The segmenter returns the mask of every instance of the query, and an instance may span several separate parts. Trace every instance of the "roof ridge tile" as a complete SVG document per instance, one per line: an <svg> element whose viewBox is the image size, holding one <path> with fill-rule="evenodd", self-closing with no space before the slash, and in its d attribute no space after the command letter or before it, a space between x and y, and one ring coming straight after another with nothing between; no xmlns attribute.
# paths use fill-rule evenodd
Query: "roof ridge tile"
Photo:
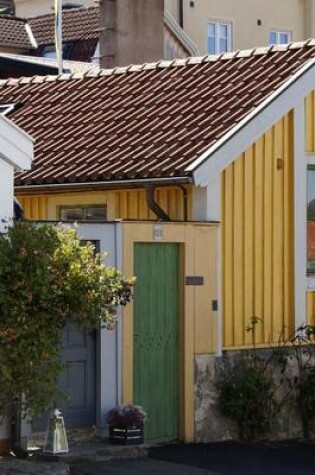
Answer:
<svg viewBox="0 0 315 475"><path fill-rule="evenodd" d="M207 58L207 54L206 56L199 56L187 58L187 64L190 65L194 65L201 64Z"/></svg>
<svg viewBox="0 0 315 475"><path fill-rule="evenodd" d="M266 45L268 46L257 47L254 49L253 54L254 56L259 55L264 55L271 51L272 50L272 46L270 45Z"/></svg>
<svg viewBox="0 0 315 475"><path fill-rule="evenodd" d="M126 74L128 72L128 68L131 66L126 66L124 67L118 67L114 68L113 73L116 74Z"/></svg>
<svg viewBox="0 0 315 475"><path fill-rule="evenodd" d="M175 60L162 60L157 63L157 67L161 69L166 68L173 67L175 62Z"/></svg>
<svg viewBox="0 0 315 475"><path fill-rule="evenodd" d="M127 66L108 69L104 69L92 68L85 72L64 73L60 75L35 76L28 78L23 77L15 79L11 78L0 81L0 86L16 84L38 83L73 80L81 80L87 77L95 77L117 75L121 75L129 73L135 73L150 70L174 67L181 67L189 65L196 65L208 62L224 61L239 58L243 58L260 55L265 55L271 52L283 52L292 49L301 49L306 46L315 46L315 39L309 39L305 41L293 42L286 45L272 45L250 49L239 50L218 55L209 55L194 57L190 57L182 59L162 60L155 62L150 62L142 64L131 64ZM87 7L92 9L96 7Z"/></svg>
<svg viewBox="0 0 315 475"><path fill-rule="evenodd" d="M271 51L274 52L283 52L288 50L289 49L289 45L287 44L275 44L273 45L272 46Z"/></svg>
<svg viewBox="0 0 315 475"><path fill-rule="evenodd" d="M288 45L288 49L300 49L304 47L304 46L308 44L306 43L310 40L305 40L307 41L292 42Z"/></svg>
<svg viewBox="0 0 315 475"><path fill-rule="evenodd" d="M152 70L157 69L157 67L159 63L157 62L146 62L148 63L144 63L142 67L142 70Z"/></svg>
<svg viewBox="0 0 315 475"><path fill-rule="evenodd" d="M178 58L180 59L175 59L172 64L172 67L179 67L186 66L187 64L187 58Z"/></svg>
<svg viewBox="0 0 315 475"><path fill-rule="evenodd" d="M237 58L244 58L253 56L255 49L256 48L250 48L252 49L240 50L238 51L236 55Z"/></svg>
<svg viewBox="0 0 315 475"><path fill-rule="evenodd" d="M222 54L221 56L220 54L220 60L230 60L235 58L240 52L241 51L230 51L232 52L227 52Z"/></svg>

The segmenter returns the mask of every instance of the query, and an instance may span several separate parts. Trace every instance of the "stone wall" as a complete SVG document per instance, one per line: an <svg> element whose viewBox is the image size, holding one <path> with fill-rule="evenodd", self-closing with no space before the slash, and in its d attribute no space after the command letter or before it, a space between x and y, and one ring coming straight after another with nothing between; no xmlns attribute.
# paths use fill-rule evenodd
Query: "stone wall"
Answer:
<svg viewBox="0 0 315 475"><path fill-rule="evenodd" d="M201 443L213 441L238 440L238 433L236 424L232 421L226 418L220 413L218 401L218 393L216 387L216 383L218 380L218 372L227 358L232 362L240 355L239 351L222 352L224 354L220 357L208 354L202 355L196 355L195 360L195 441ZM286 403L280 415L276 430L267 437L272 440L281 440L302 437L301 423L299 418L292 403ZM255 350L265 357L268 356L268 350ZM276 377L281 378L280 374Z"/></svg>

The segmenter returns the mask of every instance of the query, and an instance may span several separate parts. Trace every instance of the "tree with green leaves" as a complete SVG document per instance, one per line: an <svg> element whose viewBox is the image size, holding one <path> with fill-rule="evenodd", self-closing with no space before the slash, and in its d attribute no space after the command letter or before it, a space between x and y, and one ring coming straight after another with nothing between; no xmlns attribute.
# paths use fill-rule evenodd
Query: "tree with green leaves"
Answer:
<svg viewBox="0 0 315 475"><path fill-rule="evenodd" d="M27 222L21 222L9 227L6 234L0 236L0 414L4 414L9 403L23 415L34 419L50 407L59 396L58 387L58 377L63 368L60 359L62 330L69 322L83 330L89 331L114 325L117 307L130 301L134 280L125 278L115 269L103 265L92 244L82 246L75 229L46 224L40 225Z"/></svg>

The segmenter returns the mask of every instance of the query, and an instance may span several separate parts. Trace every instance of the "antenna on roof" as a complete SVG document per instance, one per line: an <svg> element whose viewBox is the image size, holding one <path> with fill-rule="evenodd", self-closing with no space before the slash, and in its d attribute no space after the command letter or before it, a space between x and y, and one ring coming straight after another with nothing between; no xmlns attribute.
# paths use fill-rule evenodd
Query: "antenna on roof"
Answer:
<svg viewBox="0 0 315 475"><path fill-rule="evenodd" d="M59 75L63 73L63 57L62 34L62 0L55 0L55 45L58 68Z"/></svg>

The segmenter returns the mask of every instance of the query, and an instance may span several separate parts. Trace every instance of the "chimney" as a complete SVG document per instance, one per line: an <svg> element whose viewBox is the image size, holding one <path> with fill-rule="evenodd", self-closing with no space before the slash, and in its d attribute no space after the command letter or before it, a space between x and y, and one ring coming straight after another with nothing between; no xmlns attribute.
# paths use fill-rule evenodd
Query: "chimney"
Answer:
<svg viewBox="0 0 315 475"><path fill-rule="evenodd" d="M111 68L117 66L125 66L131 64L140 64L146 62L156 61L163 58L164 52L164 0L100 0L100 13L101 29L100 46L101 68Z"/></svg>

